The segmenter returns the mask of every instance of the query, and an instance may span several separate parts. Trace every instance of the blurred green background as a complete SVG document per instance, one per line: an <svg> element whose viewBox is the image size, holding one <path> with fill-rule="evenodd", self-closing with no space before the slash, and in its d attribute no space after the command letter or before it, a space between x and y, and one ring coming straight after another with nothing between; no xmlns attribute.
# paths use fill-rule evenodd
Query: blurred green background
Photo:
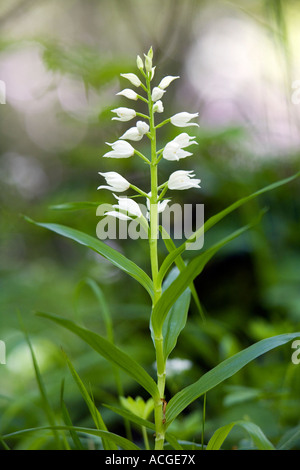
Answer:
<svg viewBox="0 0 300 470"><path fill-rule="evenodd" d="M119 73L136 72L135 58L154 46L155 85L166 75L180 75L164 96L165 118L180 111L199 112L199 129L191 128L190 134L197 136L198 146L193 148L194 156L181 163L161 162L160 182L164 182L175 169L194 169L201 182L201 189L174 193L173 202L204 204L206 219L241 197L299 170L300 104L295 103L295 81L300 79L300 14L298 1L261 0L249 1L150 0L64 0L2 0L0 7L0 79L6 83L6 104L0 105L1 250L0 255L0 340L6 341L7 365L0 365L0 434L47 423L35 378L29 351L18 321L19 311L31 339L51 404L58 416L61 380L65 378L65 400L74 424L91 425L89 413L66 367L61 348L65 350L81 377L92 389L96 404L100 407L109 430L123 433L123 424L119 417L102 407L102 403L116 404L118 399L111 367L78 339L35 315L35 311L45 311L71 318L104 335L103 317L93 293L82 281L88 277L96 281L105 295L113 320L116 343L140 362L154 375L154 354L149 332L150 306L146 295L139 285L91 251L26 222L23 213L36 220L62 223L95 235L98 220L94 209L67 212L50 209L52 205L75 201L112 202L111 192L96 190L103 181L98 172L115 171L149 192L149 182L142 162L135 159L113 160L100 158L108 149L104 142L114 142L129 126L125 123L111 122L111 109L133 104L114 94L129 86ZM195 283L207 317L204 325L192 304L187 325L171 357L191 360L190 367L173 374L168 381L166 399L227 357L258 340L281 333L299 331L300 321L299 182L295 181L250 203L223 221L205 238L205 247L248 222L265 206L269 209L259 226L229 245L212 261ZM252 419L275 444L300 423L300 366L291 363L291 346L287 345L248 366L234 377L207 395L206 441L218 426L236 419ZM202 400L197 400L171 429L182 438L199 442L201 434ZM149 272L148 249L146 241L114 240L111 244ZM18 448L52 447L50 438L31 435L11 443ZM143 393L130 379L121 373L125 395L137 396ZM240 431L233 431L227 442L228 447L249 445ZM165 126L160 134L159 148L176 135L174 127ZM161 243L161 256L166 251Z"/></svg>

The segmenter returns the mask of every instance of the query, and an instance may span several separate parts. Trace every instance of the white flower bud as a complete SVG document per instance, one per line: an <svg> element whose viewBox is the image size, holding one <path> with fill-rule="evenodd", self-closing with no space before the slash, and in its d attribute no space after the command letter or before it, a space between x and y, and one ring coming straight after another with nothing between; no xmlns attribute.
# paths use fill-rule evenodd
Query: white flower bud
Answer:
<svg viewBox="0 0 300 470"><path fill-rule="evenodd" d="M147 55L144 54L145 58L145 69L147 73L151 73L151 76L153 72L152 71L152 58Z"/></svg>
<svg viewBox="0 0 300 470"><path fill-rule="evenodd" d="M130 216L139 217L143 216L140 208L138 204L133 200L129 198L125 197L119 197L115 195L114 195L117 200L118 200L118 204L117 205L113 205L114 208L118 209L124 213L124 212L128 214Z"/></svg>
<svg viewBox="0 0 300 470"><path fill-rule="evenodd" d="M137 128L138 127L132 127L126 131L120 138L121 139L136 141L140 141L143 137L143 133L142 135Z"/></svg>
<svg viewBox="0 0 300 470"><path fill-rule="evenodd" d="M192 113L182 112L176 114L170 118L171 123L175 126L178 127L196 126L198 127L200 126L196 123L190 123L189 121L194 118L198 116L198 113L190 114Z"/></svg>
<svg viewBox="0 0 300 470"><path fill-rule="evenodd" d="M132 90L127 88L127 89L122 90L122 91L117 93L117 95L121 95L124 96L129 99L136 100L138 99L138 94Z"/></svg>
<svg viewBox="0 0 300 470"><path fill-rule="evenodd" d="M154 87L152 91L152 93L151 97L153 102L159 101L161 97L162 97L165 92L165 91L157 87Z"/></svg>
<svg viewBox="0 0 300 470"><path fill-rule="evenodd" d="M164 90L169 86L172 81L178 78L181 78L178 76L167 76L163 78L159 84L158 87Z"/></svg>
<svg viewBox="0 0 300 470"><path fill-rule="evenodd" d="M109 172L103 173L99 172L100 175L104 177L108 185L109 186L100 186L96 189L107 189L111 190L115 192L121 192L125 191L130 188L130 183L123 177L119 174L115 172Z"/></svg>
<svg viewBox="0 0 300 470"><path fill-rule="evenodd" d="M109 152L108 152L102 157L115 158L128 158L134 155L134 148L127 142L123 140L119 140L111 144L109 143L106 144L111 146L113 150Z"/></svg>
<svg viewBox="0 0 300 470"><path fill-rule="evenodd" d="M152 81L153 78L155 73L156 66L155 66L153 67L152 67L151 71L151 75L150 80Z"/></svg>
<svg viewBox="0 0 300 470"><path fill-rule="evenodd" d="M158 100L153 106L153 110L154 114L155 112L162 113L164 110L163 104L161 100Z"/></svg>
<svg viewBox="0 0 300 470"><path fill-rule="evenodd" d="M148 133L150 128L148 124L145 122L141 121L137 121L136 126L140 134L144 135L144 134Z"/></svg>
<svg viewBox="0 0 300 470"><path fill-rule="evenodd" d="M173 172L170 176L168 182L168 188L172 190L183 190L193 188L200 188L199 182L200 184L201 180L199 179L193 179L194 175L195 176L193 171L189 171L180 170Z"/></svg>
<svg viewBox="0 0 300 470"><path fill-rule="evenodd" d="M132 109L124 107L118 107L120 108L113 109L112 112L117 114L119 116L117 117L113 117L112 120L117 120L125 122L130 120L134 118L136 115L136 111Z"/></svg>
<svg viewBox="0 0 300 470"><path fill-rule="evenodd" d="M123 77L129 80L134 86L139 87L141 84L141 82L137 75L136 75L132 73L125 73L123 74L119 74ZM143 69L143 65L142 63L142 67Z"/></svg>
<svg viewBox="0 0 300 470"><path fill-rule="evenodd" d="M137 61L136 61L138 69L143 70L144 66L143 61L139 55L137 57Z"/></svg>
<svg viewBox="0 0 300 470"><path fill-rule="evenodd" d="M132 127L125 132L120 138L120 139L124 139L136 141L140 141L143 137L149 130L150 129L148 124L144 122L140 121L136 122L136 127Z"/></svg>
<svg viewBox="0 0 300 470"><path fill-rule="evenodd" d="M151 46L148 52L147 56L152 60L153 58L153 50L152 46Z"/></svg>

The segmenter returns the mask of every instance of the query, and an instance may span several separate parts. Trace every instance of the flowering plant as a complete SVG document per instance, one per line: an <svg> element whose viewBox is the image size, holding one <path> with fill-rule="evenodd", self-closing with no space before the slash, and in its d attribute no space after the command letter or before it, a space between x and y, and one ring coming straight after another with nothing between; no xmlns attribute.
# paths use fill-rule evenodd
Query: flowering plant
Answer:
<svg viewBox="0 0 300 470"><path fill-rule="evenodd" d="M139 188L115 171L98 173L106 180L97 189L112 191L117 202L105 215L122 220L138 219L148 233L151 276L142 270L138 265L99 239L72 228L56 224L32 222L88 247L95 251L141 284L148 294L151 302L150 329L154 347L156 370L155 378L145 370L143 366L114 344L111 329L107 339L80 326L71 320L44 313L38 314L55 322L73 332L119 369L123 370L149 394L149 399L146 403L139 396L135 399L122 397L122 387L118 388L122 408L109 407L123 417L128 427L130 421L142 427L145 448L163 449L166 444L177 450L182 450L183 444L172 432L171 424L191 403L230 377L257 357L299 336L299 333L289 333L265 339L227 359L205 374L194 383L186 387L171 397L166 395L167 364L170 353L174 350L178 338L186 323L190 304L192 298L203 316L201 305L193 281L203 270L208 262L221 248L251 228L252 224L241 228L225 237L200 253L196 252L189 262L181 258L189 244L196 240L229 214L251 200L296 178L299 174L265 187L239 200L210 218L180 245L176 246L170 237L163 237L168 253L160 265L158 258L158 233L165 230L158 224L158 214L166 210L170 200L165 198L166 192L177 190L200 189L200 181L192 170L175 169L166 181L160 184L158 166L163 159L178 165L193 154L185 149L197 143L196 138L183 131L161 149L157 149L157 131L168 123L179 128L199 125L193 121L199 113L180 112L156 124L156 117L165 111L162 99L173 81L180 77L166 75L157 86L152 87L156 69L153 65L153 52L151 47L144 59L137 57L137 65L139 76L134 73L125 73L121 76L142 92L127 88L117 94L131 100L142 100L148 108L145 114L126 107L120 107L112 110L115 120L126 122L136 118L135 126L130 127L116 142L107 144L112 148L102 157L116 159L138 157L149 167L150 191ZM51 426L55 430L63 429L101 436L104 449L140 449L131 439L111 433L68 358L67 363L95 421L96 429L56 426ZM239 425L249 432L257 447L261 449L274 448L271 443L254 423L238 421L216 431L207 444L206 449L219 449L233 425ZM128 190L145 199L148 211L145 217L136 201L130 197L119 196L113 193L123 193ZM137 142L148 138L150 150L149 156L145 155L129 142ZM154 442L149 442L148 430L154 435ZM198 448L205 449L203 439ZM154 421L149 418L154 409ZM191 448L197 447L197 443L190 443ZM261 214L253 224L259 221Z"/></svg>

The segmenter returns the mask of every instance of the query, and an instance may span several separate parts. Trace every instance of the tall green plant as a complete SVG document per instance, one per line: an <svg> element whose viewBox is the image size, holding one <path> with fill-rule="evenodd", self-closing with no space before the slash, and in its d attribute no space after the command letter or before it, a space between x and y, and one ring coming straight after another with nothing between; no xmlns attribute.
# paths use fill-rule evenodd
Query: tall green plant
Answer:
<svg viewBox="0 0 300 470"><path fill-rule="evenodd" d="M134 73L120 74L134 86L135 90L127 88L118 94L131 100L144 102L146 110L142 113L130 108L120 107L113 110L115 120L126 122L135 118L140 119L115 142L110 144L111 149L103 158L140 158L148 167L150 193L131 183L116 171L99 172L106 182L97 189L112 191L117 201L104 215L114 217L122 221L134 221L139 224L149 242L149 263L151 270L151 277L132 261L99 239L72 228L56 224L31 222L84 245L98 253L136 280L143 286L149 295L152 306L149 318L157 371L155 381L136 360L130 357L109 340L67 319L40 312L40 315L53 321L76 334L102 356L129 375L149 393L154 402L154 423L127 411L119 412L127 419L139 424L145 429L155 429L155 450L163 449L166 437L172 447L179 449L180 445L173 436L167 433L167 428L180 413L195 400L230 377L259 356L298 337L300 333L290 333L268 338L253 345L221 363L200 378L194 383L180 391L167 404L165 394L167 376L166 367L168 356L175 347L178 338L186 323L191 298L195 299L201 313L201 307L193 282L213 256L223 247L249 229L258 220L228 235L206 250L190 251L189 262L182 258L186 250L212 227L233 211L265 192L272 190L297 178L299 174L275 183L237 201L210 219L178 247L168 237L165 241L169 252L160 265L158 258L158 238L159 230L166 237L165 229L159 226L159 214L166 210L170 200L165 197L168 191L187 190L200 190L200 179L196 179L193 171L176 169L164 183L159 181L159 165L162 159L180 165L182 160L193 154L185 149L195 143L195 138L183 131L161 149L157 149L157 134L165 125L170 124L178 128L199 125L192 121L199 113L180 112L171 117L157 122L157 118L164 110L162 99L167 89L177 76L165 76L157 86L152 86L156 69L153 65L153 52L151 48L143 61L138 55L137 61L138 75ZM131 446L125 440L109 434L104 424L97 434L119 445ZM147 213L143 213L135 198L116 195L129 190L146 201ZM149 140L149 151L146 155L127 141L138 142L143 139ZM231 428L218 432L218 442L225 438ZM209 448L218 445L211 442ZM177 269L171 269L175 263Z"/></svg>

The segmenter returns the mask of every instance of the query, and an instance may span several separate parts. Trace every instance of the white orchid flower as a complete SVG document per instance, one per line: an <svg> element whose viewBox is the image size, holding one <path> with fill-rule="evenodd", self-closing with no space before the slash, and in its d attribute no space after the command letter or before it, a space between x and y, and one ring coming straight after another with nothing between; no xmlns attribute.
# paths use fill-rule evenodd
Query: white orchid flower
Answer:
<svg viewBox="0 0 300 470"><path fill-rule="evenodd" d="M143 137L149 130L149 126L147 123L140 121L136 122L136 127L132 127L125 132L120 138L121 139L136 141L140 141Z"/></svg>
<svg viewBox="0 0 300 470"><path fill-rule="evenodd" d="M122 73L124 74L119 74L123 77L129 80L134 86L139 87L141 84L141 82L137 75L136 75L133 73ZM143 69L143 65L142 63L142 67Z"/></svg>
<svg viewBox="0 0 300 470"><path fill-rule="evenodd" d="M158 86L160 88L163 90L165 90L170 84L173 80L180 78L179 76L165 76L161 81Z"/></svg>
<svg viewBox="0 0 300 470"><path fill-rule="evenodd" d="M193 188L200 188L199 182L200 184L201 180L199 179L193 179L195 175L194 174L193 170L189 171L181 170L180 170L173 172L170 176L168 182L168 188L172 190L183 190Z"/></svg>
<svg viewBox="0 0 300 470"><path fill-rule="evenodd" d="M165 92L165 91L161 89L158 87L154 87L152 91L152 93L151 97L153 102L160 100Z"/></svg>
<svg viewBox="0 0 300 470"><path fill-rule="evenodd" d="M125 89L117 93L116 95L120 95L124 96L129 99L133 100L137 100L138 99L138 95L135 91L128 88Z"/></svg>
<svg viewBox="0 0 300 470"><path fill-rule="evenodd" d="M181 148L185 148L193 144L198 144L197 142L192 139L195 139L195 136L191 136L185 132L178 135L178 136L173 139L173 141L180 145Z"/></svg>
<svg viewBox="0 0 300 470"><path fill-rule="evenodd" d="M195 126L199 127L200 126L196 123L190 123L189 121L199 115L198 113L193 113L193 114L185 112L181 112L176 114L169 119L174 126L179 127Z"/></svg>
<svg viewBox="0 0 300 470"><path fill-rule="evenodd" d="M112 158L128 158L132 156L133 156L135 150L134 149L129 143L123 140L119 140L111 144L106 142L106 144L111 146L113 150L108 152L107 153L103 155L103 157Z"/></svg>
<svg viewBox="0 0 300 470"><path fill-rule="evenodd" d="M158 205L157 210L158 214L163 212L166 209L167 205L171 200L169 199L165 199L165 200L158 202ZM147 198L146 203L148 212L147 212L146 217L149 221L150 219L150 207L151 205L150 200L151 199ZM151 192L150 193L149 191L148 196L151 197Z"/></svg>
<svg viewBox="0 0 300 470"><path fill-rule="evenodd" d="M126 214L130 217L138 217L138 218L142 217L142 213L139 205L133 200L127 197L119 197L115 195L113 196L118 200L118 204L112 206Z"/></svg>
<svg viewBox="0 0 300 470"><path fill-rule="evenodd" d="M117 114L118 117L113 117L112 120L117 120L125 122L130 120L136 117L136 111L132 109L124 107L118 107L120 108L113 109L112 112Z"/></svg>
<svg viewBox="0 0 300 470"><path fill-rule="evenodd" d="M192 140L195 138L190 136L186 133L181 133L175 138L166 145L163 151L163 158L170 161L179 160L187 157L192 155L192 153L186 151L182 149L193 144L197 144L197 142Z"/></svg>
<svg viewBox="0 0 300 470"><path fill-rule="evenodd" d="M115 192L123 192L130 188L130 184L126 179L116 172L104 172L106 173L99 172L100 175L104 177L108 185L103 185L98 187L97 189L108 189Z"/></svg>
<svg viewBox="0 0 300 470"><path fill-rule="evenodd" d="M165 147L163 151L163 158L170 161L178 161L183 158L185 158L192 155L192 153L184 150L180 147L180 145L174 141L170 141Z"/></svg>
<svg viewBox="0 0 300 470"><path fill-rule="evenodd" d="M153 110L154 114L155 112L162 113L164 110L163 104L161 100L158 100L153 106Z"/></svg>
<svg viewBox="0 0 300 470"><path fill-rule="evenodd" d="M126 140L139 141L143 138L143 134L141 134L137 128L138 127L132 127L126 131L120 138L122 140Z"/></svg>

